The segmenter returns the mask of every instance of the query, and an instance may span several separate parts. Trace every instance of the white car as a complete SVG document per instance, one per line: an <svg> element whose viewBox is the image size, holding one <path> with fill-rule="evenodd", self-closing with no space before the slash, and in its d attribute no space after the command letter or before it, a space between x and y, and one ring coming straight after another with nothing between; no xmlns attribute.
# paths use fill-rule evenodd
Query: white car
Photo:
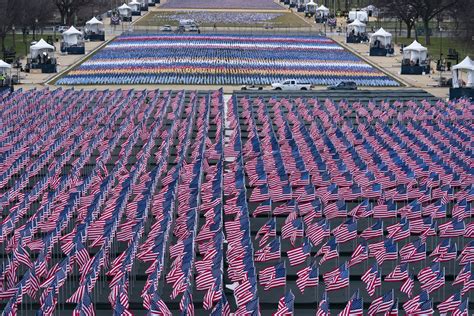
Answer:
<svg viewBox="0 0 474 316"><path fill-rule="evenodd" d="M290 79L284 81L280 83L274 83L271 85L273 90L284 90L288 91L305 90L310 90L312 85L308 82L301 82L294 79Z"/></svg>
<svg viewBox="0 0 474 316"><path fill-rule="evenodd" d="M263 87L262 86L252 85L245 85L247 86L243 86L242 85L241 90L250 90L254 91L263 90Z"/></svg>
<svg viewBox="0 0 474 316"><path fill-rule="evenodd" d="M165 25L161 27L160 26L160 31L165 32L170 32L172 31L172 27L169 25Z"/></svg>

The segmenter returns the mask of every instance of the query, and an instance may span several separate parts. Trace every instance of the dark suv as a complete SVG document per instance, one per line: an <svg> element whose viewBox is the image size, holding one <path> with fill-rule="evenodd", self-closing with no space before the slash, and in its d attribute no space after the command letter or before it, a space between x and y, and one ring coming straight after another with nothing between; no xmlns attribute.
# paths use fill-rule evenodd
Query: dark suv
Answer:
<svg viewBox="0 0 474 316"><path fill-rule="evenodd" d="M329 90L357 90L357 85L355 82L351 81L341 81L341 82L335 85L329 86L326 88Z"/></svg>

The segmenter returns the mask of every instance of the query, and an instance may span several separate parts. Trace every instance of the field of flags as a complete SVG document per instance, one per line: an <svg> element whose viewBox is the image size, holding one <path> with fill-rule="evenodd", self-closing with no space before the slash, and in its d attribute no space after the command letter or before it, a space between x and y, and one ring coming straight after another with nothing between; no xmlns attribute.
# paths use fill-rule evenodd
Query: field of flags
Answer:
<svg viewBox="0 0 474 316"><path fill-rule="evenodd" d="M356 315L472 315L474 286L474 236L473 105L470 101L394 100L352 101L293 95L234 94L226 103L222 91L104 90L44 89L0 95L0 204L1 208L0 229L0 309L3 315L102 315Z"/></svg>
<svg viewBox="0 0 474 316"><path fill-rule="evenodd" d="M61 85L85 85L98 84L103 85L118 84L182 84L205 85L243 85L252 84L267 85L289 79L295 79L317 85L332 85L344 80L354 81L361 86L400 86L397 82L348 51L329 38L318 36L235 35L231 34L131 34L118 37L82 64L57 81Z"/></svg>
<svg viewBox="0 0 474 316"><path fill-rule="evenodd" d="M241 8L249 9L253 9L284 10L284 8L277 3L272 0L261 0L257 1L247 0L242 0L238 1L232 0L221 0L218 2L210 0L169 0L164 3L159 7L164 8L187 9L243 9Z"/></svg>

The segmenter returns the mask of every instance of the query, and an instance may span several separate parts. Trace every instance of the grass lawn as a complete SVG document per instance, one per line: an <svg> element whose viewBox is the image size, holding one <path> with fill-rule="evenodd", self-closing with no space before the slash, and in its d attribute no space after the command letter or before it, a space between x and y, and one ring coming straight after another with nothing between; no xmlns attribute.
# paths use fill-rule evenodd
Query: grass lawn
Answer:
<svg viewBox="0 0 474 316"><path fill-rule="evenodd" d="M136 23L137 26L145 26L156 27L164 25L179 26L179 19L195 19L198 24L202 27L213 27L214 23L218 27L258 27L266 25L270 25L274 27L292 28L307 27L310 25L293 13L287 12L273 12L269 13L255 12L256 13L231 11L227 12L185 11L157 11L149 14ZM250 18L246 20L247 15Z"/></svg>
<svg viewBox="0 0 474 316"><path fill-rule="evenodd" d="M460 61L465 58L466 54L472 57L474 56L474 48L472 43L469 48L469 43L464 42L461 40L453 38L449 38L443 37L444 38L436 37L431 37L431 44L427 46L425 43L425 37L419 37L419 42L424 46L428 48L428 52L433 61L439 59L440 53L440 47L442 46L441 52L442 52L444 57L447 57L448 49L451 48L455 49L459 54ZM408 39L404 37L397 37L397 44L403 44L408 45L413 42L414 38ZM452 60L453 64L456 62Z"/></svg>
<svg viewBox="0 0 474 316"><path fill-rule="evenodd" d="M30 44L33 40L33 36L31 34L26 36L25 37L25 42L22 34L15 34L15 45L13 45L13 36L11 33L6 36L5 41L5 47L7 50L14 47L16 52L16 57L21 57L27 55L29 51ZM38 40L42 38L46 40L48 36L47 34L43 34L42 37L40 34L36 35L36 40ZM58 32L57 37L59 37L59 33ZM0 58L2 57L4 56L0 56Z"/></svg>

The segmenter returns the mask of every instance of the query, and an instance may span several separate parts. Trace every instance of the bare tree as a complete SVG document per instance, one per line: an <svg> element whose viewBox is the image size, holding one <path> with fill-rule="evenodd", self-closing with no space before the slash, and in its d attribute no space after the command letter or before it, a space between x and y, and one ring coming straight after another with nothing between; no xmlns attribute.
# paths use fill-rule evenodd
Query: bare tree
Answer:
<svg viewBox="0 0 474 316"><path fill-rule="evenodd" d="M61 16L61 22L66 24L67 25L72 25L72 19L75 13L83 6L88 5L94 2L94 0L53 0Z"/></svg>
<svg viewBox="0 0 474 316"><path fill-rule="evenodd" d="M407 31L407 38L411 38L412 29L413 29L419 16L418 12L412 4L413 0L379 0L375 2L380 8L384 8L386 12L390 12L397 18L405 23Z"/></svg>
<svg viewBox="0 0 474 316"><path fill-rule="evenodd" d="M418 14L423 23L425 39L425 44L430 46L430 30L429 23L436 17L445 11L455 6L460 0L410 0L411 4ZM472 10L472 8L469 9Z"/></svg>
<svg viewBox="0 0 474 316"><path fill-rule="evenodd" d="M472 0L459 0L456 5L449 9L449 13L453 18L455 22L456 26L456 31L457 37L461 40L465 47L467 52L474 51L474 28L471 26L474 25L474 11L472 7Z"/></svg>
<svg viewBox="0 0 474 316"><path fill-rule="evenodd" d="M17 8L15 0L0 0L0 41L2 53L4 54L6 50L5 44L5 40L8 33L11 29L16 17L18 8Z"/></svg>

